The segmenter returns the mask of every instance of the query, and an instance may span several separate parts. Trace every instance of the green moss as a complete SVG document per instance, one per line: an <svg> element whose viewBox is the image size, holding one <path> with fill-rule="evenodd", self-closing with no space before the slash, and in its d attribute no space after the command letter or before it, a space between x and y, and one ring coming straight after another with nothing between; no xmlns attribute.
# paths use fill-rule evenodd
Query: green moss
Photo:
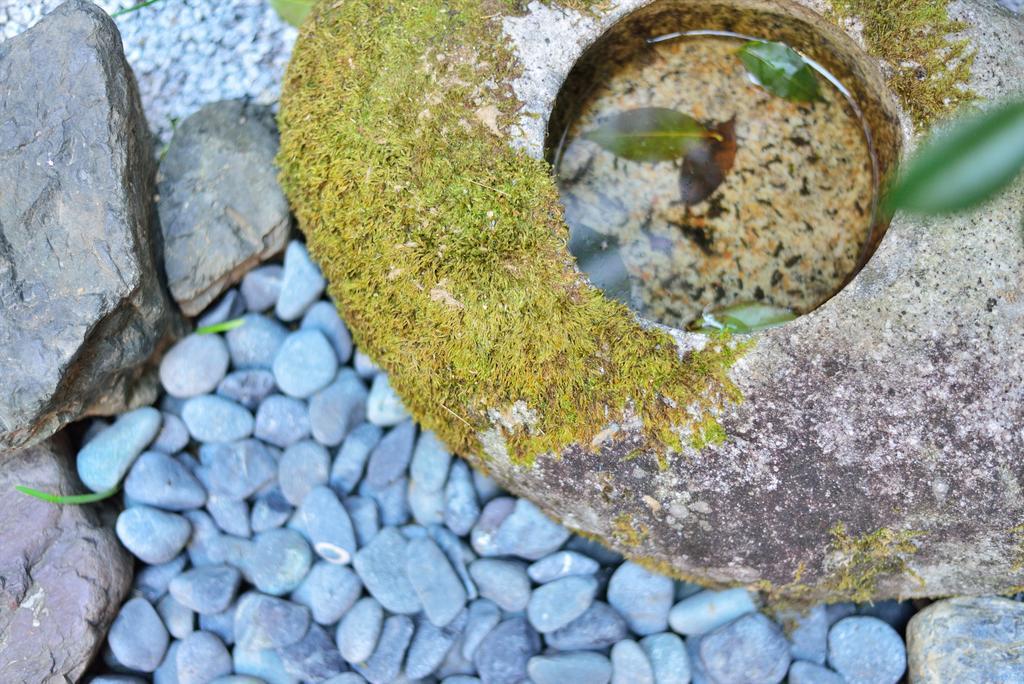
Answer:
<svg viewBox="0 0 1024 684"><path fill-rule="evenodd" d="M725 442L727 438L726 432L719 422L714 417L708 416L700 424L696 426L690 440L691 444L694 449L701 450L710 445L719 445Z"/></svg>
<svg viewBox="0 0 1024 684"><path fill-rule="evenodd" d="M350 0L319 4L303 27L284 84L280 120L282 181L313 255L328 278L329 288L361 348L383 367L415 417L462 454L480 454L482 434L493 427L501 433L512 460L523 464L573 443L588 444L599 429L629 413L640 417L652 442L667 430L685 434L740 394L725 375L740 352L728 339L713 339L704 350L679 359L674 341L663 332L641 328L632 313L585 283L566 247L567 231L548 164L511 149L492 129L505 127L516 118L519 104L507 87L495 88L488 83L508 84L518 68L501 38L499 14L510 11L511 3L462 0L403 2Z"/></svg>
<svg viewBox="0 0 1024 684"><path fill-rule="evenodd" d="M843 523L837 523L830 531L832 538L830 548L839 558L838 563L832 570L825 584L831 595L831 600L848 600L856 602L865 602L874 598L877 582L880 576L909 574L918 578L923 586L923 580L908 566L907 557L917 553L917 547L912 540L924 533L917 531L895 531L884 527L859 537L850 537Z"/></svg>
<svg viewBox="0 0 1024 684"><path fill-rule="evenodd" d="M966 39L951 37L968 27L964 22L951 20L948 13L949 0L831 0L836 20L856 20L862 27L864 39L871 53L889 63L888 84L919 128L927 128L936 120L950 114L961 105L974 99L974 94L966 87L974 57Z"/></svg>
<svg viewBox="0 0 1024 684"><path fill-rule="evenodd" d="M630 549L637 549L649 535L649 529L646 524L634 522L632 515L628 513L621 513L613 519L611 533L614 542L620 546Z"/></svg>

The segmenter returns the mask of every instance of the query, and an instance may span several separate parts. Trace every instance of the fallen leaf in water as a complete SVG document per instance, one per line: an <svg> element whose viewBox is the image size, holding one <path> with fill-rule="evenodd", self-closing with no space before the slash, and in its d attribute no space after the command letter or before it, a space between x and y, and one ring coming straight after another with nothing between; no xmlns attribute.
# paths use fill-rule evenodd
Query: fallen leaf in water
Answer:
<svg viewBox="0 0 1024 684"><path fill-rule="evenodd" d="M628 160L653 162L674 160L682 156L694 146L718 134L710 132L691 116L672 109L655 107L628 110L620 113L583 135L584 139L592 141L618 156Z"/></svg>
<svg viewBox="0 0 1024 684"><path fill-rule="evenodd" d="M783 43L763 41L749 41L737 53L747 70L765 90L775 95L794 102L811 102L823 100L820 91L819 81L814 71L799 53Z"/></svg>
<svg viewBox="0 0 1024 684"><path fill-rule="evenodd" d="M686 153L681 166L680 182L681 198L686 205L692 205L702 201L712 194L722 182L734 164L737 148L735 133L735 117L710 130L718 136L703 140L689 149Z"/></svg>
<svg viewBox="0 0 1024 684"><path fill-rule="evenodd" d="M692 330L709 334L715 332L748 333L775 327L796 319L796 315L791 309L755 302L733 304L707 313L688 327Z"/></svg>

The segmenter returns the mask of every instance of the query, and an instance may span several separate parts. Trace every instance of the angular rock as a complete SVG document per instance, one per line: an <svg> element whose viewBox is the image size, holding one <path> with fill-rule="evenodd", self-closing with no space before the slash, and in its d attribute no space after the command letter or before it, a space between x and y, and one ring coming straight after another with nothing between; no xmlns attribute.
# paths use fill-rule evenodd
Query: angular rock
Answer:
<svg viewBox="0 0 1024 684"><path fill-rule="evenodd" d="M132 560L109 529L101 524L95 507L58 506L12 491L16 484L54 493L69 494L80 492L71 463L71 453L65 437L58 435L39 445L19 451L0 453L0 491L5 493L0 499L0 578L0 644L4 644L0 667L0 682L76 681L81 676L97 651L131 584Z"/></svg>
<svg viewBox="0 0 1024 684"><path fill-rule="evenodd" d="M161 284L155 262L156 229L151 226L153 183L152 149L134 78L124 57L117 27L103 10L89 1L73 0L62 5L28 31L0 44L0 82L6 84L0 113L0 187L5 188L0 208L0 376L5 380L0 399L0 450L37 443L83 415L108 415L154 401L156 394L155 372L145 364L182 326Z"/></svg>
<svg viewBox="0 0 1024 684"><path fill-rule="evenodd" d="M290 225L288 204L278 184L273 163L278 144L273 115L269 107L234 100L211 103L179 123L159 169L158 181L159 201L157 206L164 238L164 263L171 294L187 316L197 315L231 284L238 282L247 270L284 249Z"/></svg>

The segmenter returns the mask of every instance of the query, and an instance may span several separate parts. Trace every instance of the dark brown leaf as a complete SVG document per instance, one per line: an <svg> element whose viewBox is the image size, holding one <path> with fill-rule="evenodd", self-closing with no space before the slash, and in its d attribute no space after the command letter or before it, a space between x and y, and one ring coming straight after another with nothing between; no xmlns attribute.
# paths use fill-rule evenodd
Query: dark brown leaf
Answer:
<svg viewBox="0 0 1024 684"><path fill-rule="evenodd" d="M712 194L722 182L734 164L737 147L735 132L735 117L720 124L711 130L717 136L702 140L687 152L682 162L680 180L681 199L687 205L693 205L702 201Z"/></svg>

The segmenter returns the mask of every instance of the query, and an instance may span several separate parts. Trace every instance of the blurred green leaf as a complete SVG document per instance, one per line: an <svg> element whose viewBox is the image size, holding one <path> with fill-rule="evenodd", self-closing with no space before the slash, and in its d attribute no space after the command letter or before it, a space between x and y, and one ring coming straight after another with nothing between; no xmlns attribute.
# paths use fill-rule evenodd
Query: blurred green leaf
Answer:
<svg viewBox="0 0 1024 684"><path fill-rule="evenodd" d="M242 326L245 322L245 318L236 318L219 323L200 327L196 329L195 333L199 335L211 334L230 331Z"/></svg>
<svg viewBox="0 0 1024 684"><path fill-rule="evenodd" d="M595 129L586 133L583 137L596 143L620 157L633 161L669 161L680 158L694 145L707 138L717 139L717 134L709 133L703 125L684 113L668 108L651 107L629 110L618 114Z"/></svg>
<svg viewBox="0 0 1024 684"><path fill-rule="evenodd" d="M748 333L775 327L793 320L797 317L793 311L787 308L754 302L748 302L731 305L705 314L690 326L691 330L706 333L722 332L739 333Z"/></svg>
<svg viewBox="0 0 1024 684"><path fill-rule="evenodd" d="M52 503L64 505L79 505L98 502L109 498L115 495L118 491L118 485L106 491L94 493L77 495L56 495L44 492L24 486L19 485L14 488L19 492Z"/></svg>
<svg viewBox="0 0 1024 684"><path fill-rule="evenodd" d="M939 214L963 210L981 203L1009 184L1024 167L1024 101L1011 101L954 124L952 128L928 141L910 161L888 193L885 204L889 211L901 209L916 213Z"/></svg>
<svg viewBox="0 0 1024 684"><path fill-rule="evenodd" d="M738 52L738 56L748 70L766 90L775 95L796 102L809 102L822 100L818 78L814 71L798 53L788 46L779 42L749 41Z"/></svg>
<svg viewBox="0 0 1024 684"><path fill-rule="evenodd" d="M270 4L284 21L296 27L300 26L314 4L315 0L270 0Z"/></svg>

